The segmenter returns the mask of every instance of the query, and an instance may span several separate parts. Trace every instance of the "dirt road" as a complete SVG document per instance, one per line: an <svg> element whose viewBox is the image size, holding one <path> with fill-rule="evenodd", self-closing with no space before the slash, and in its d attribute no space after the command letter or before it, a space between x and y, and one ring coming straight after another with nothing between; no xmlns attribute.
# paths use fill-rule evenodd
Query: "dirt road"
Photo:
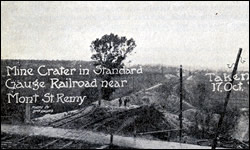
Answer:
<svg viewBox="0 0 250 150"><path fill-rule="evenodd" d="M73 140L77 140L91 143L96 144L106 145L110 143L110 135L90 131L82 130L64 129L60 128L46 127L31 126L25 125L26 126L20 125L13 125L1 124L1 132L9 134L27 135L30 136L42 136L56 138L68 139ZM129 137L125 137L117 135L114 135L113 144L116 146L128 147L132 148L141 149L210 149L210 147L205 147L196 145L184 144L177 143L173 142L169 142L154 140L150 140L139 138Z"/></svg>

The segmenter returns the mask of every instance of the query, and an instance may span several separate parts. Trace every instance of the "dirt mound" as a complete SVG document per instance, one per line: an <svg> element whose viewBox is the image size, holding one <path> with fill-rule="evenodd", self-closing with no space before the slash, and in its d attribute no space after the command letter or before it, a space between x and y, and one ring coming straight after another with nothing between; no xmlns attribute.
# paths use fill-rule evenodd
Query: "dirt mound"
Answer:
<svg viewBox="0 0 250 150"><path fill-rule="evenodd" d="M54 114L47 114L41 117L36 118L32 119L32 122L37 125L45 125L51 122L62 119L66 117L70 116L79 112L81 110L72 110L74 111L65 112Z"/></svg>
<svg viewBox="0 0 250 150"><path fill-rule="evenodd" d="M178 77L176 75L170 74L166 74L165 77L167 80L176 79L177 81Z"/></svg>
<svg viewBox="0 0 250 150"><path fill-rule="evenodd" d="M249 108L248 110L246 109L242 109L240 117L237 123L237 125L233 135L234 138L240 141L249 141Z"/></svg>
<svg viewBox="0 0 250 150"><path fill-rule="evenodd" d="M180 124L179 117L180 116L171 113L165 112L164 114L165 116L165 120L166 118L167 122L171 124L171 128L172 127L176 129L179 128L179 122ZM194 125L192 121L191 123L190 120L189 120L184 117L183 120L183 129L187 131L190 130L188 129Z"/></svg>
<svg viewBox="0 0 250 150"><path fill-rule="evenodd" d="M62 128L81 129L85 129L93 131L106 133L108 134L112 133L124 135L129 136L134 136L135 132L137 133L141 133L155 131L174 129L177 129L177 125L170 120L166 118L164 114L158 110L153 106L141 106L141 107L129 109L115 109L107 107L99 107L89 115L83 117L73 121L67 124L62 126ZM159 134L150 134L150 137L161 138L167 134Z"/></svg>
<svg viewBox="0 0 250 150"><path fill-rule="evenodd" d="M129 109L141 107L139 105L135 105L131 103L128 103L126 107L124 106L124 102L121 104L123 105L119 106L119 98L113 100L112 101L102 100L101 101L101 105L99 107L103 108L107 108L115 110L122 109ZM95 105L98 105L99 102L97 101L91 104ZM123 101L124 101L125 96L123 99Z"/></svg>
<svg viewBox="0 0 250 150"><path fill-rule="evenodd" d="M122 99L128 98L130 100L129 105L142 106L149 105L147 106L154 105L159 106L158 108L163 110L164 111L168 111L174 113L178 112L179 111L180 103L180 98L174 93L172 84L175 84L173 83L169 84L165 83L166 84L158 84L152 87L129 95L130 96L122 97ZM183 110L191 109L194 108L191 104L184 100L183 101ZM117 102L116 103L118 106Z"/></svg>
<svg viewBox="0 0 250 150"><path fill-rule="evenodd" d="M137 129L137 132L142 132L157 130L164 128L168 128L169 126L165 120L163 114L161 113L152 106L142 106L142 107L131 109L117 111L113 111L102 109L102 108L97 111L90 116L94 118L96 118L101 121L94 123L93 122L93 126L91 125L87 128L91 128L97 131L107 131L107 129L113 129L114 132L131 133L133 133L134 127L134 125Z"/></svg>

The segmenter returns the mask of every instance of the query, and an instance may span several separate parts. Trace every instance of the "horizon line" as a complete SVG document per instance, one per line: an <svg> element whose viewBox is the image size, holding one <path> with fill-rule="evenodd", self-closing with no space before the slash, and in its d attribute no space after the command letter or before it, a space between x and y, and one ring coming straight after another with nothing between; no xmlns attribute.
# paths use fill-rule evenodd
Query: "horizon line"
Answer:
<svg viewBox="0 0 250 150"><path fill-rule="evenodd" d="M28 60L35 61L73 61L71 62L75 61L90 62L94 62L94 60L82 60L76 59L72 60L68 59L25 59L21 58L17 59L9 58L1 58L1 62L2 60L15 61L19 61L17 60L26 61L30 61ZM227 68L218 68L216 69L212 68L214 69L207 67L203 67L193 66L187 65L185 70L204 70L221 71L226 71L228 72ZM171 67L178 68L182 65L181 64L179 65L174 65L158 64L131 64L131 66L141 65L148 66L156 66ZM241 71L249 71L249 68L245 67L243 67ZM184 67L186 66L182 64L183 67ZM231 71L230 69L229 71Z"/></svg>

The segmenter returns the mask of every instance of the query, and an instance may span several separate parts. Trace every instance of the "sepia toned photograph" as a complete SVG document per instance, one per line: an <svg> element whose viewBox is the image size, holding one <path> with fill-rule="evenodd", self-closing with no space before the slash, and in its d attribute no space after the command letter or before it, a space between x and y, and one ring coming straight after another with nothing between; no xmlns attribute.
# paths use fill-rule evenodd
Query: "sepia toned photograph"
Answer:
<svg viewBox="0 0 250 150"><path fill-rule="evenodd" d="M72 1L1 1L1 149L249 149L249 1Z"/></svg>

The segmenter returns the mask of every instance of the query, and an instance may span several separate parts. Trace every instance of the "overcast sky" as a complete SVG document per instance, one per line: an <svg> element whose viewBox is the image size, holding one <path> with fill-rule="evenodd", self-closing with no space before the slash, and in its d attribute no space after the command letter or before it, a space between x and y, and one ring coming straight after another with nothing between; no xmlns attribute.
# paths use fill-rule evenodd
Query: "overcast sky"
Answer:
<svg viewBox="0 0 250 150"><path fill-rule="evenodd" d="M249 70L249 2L1 2L1 59L28 59L69 60L90 60L91 54L90 47L91 41L106 34L114 33L129 38L133 37L137 45L133 54L128 58L135 64L162 64L174 66L182 64L185 66L209 68L226 68L226 65L235 61L238 50L240 47L244 49L243 58L248 62L239 66Z"/></svg>

